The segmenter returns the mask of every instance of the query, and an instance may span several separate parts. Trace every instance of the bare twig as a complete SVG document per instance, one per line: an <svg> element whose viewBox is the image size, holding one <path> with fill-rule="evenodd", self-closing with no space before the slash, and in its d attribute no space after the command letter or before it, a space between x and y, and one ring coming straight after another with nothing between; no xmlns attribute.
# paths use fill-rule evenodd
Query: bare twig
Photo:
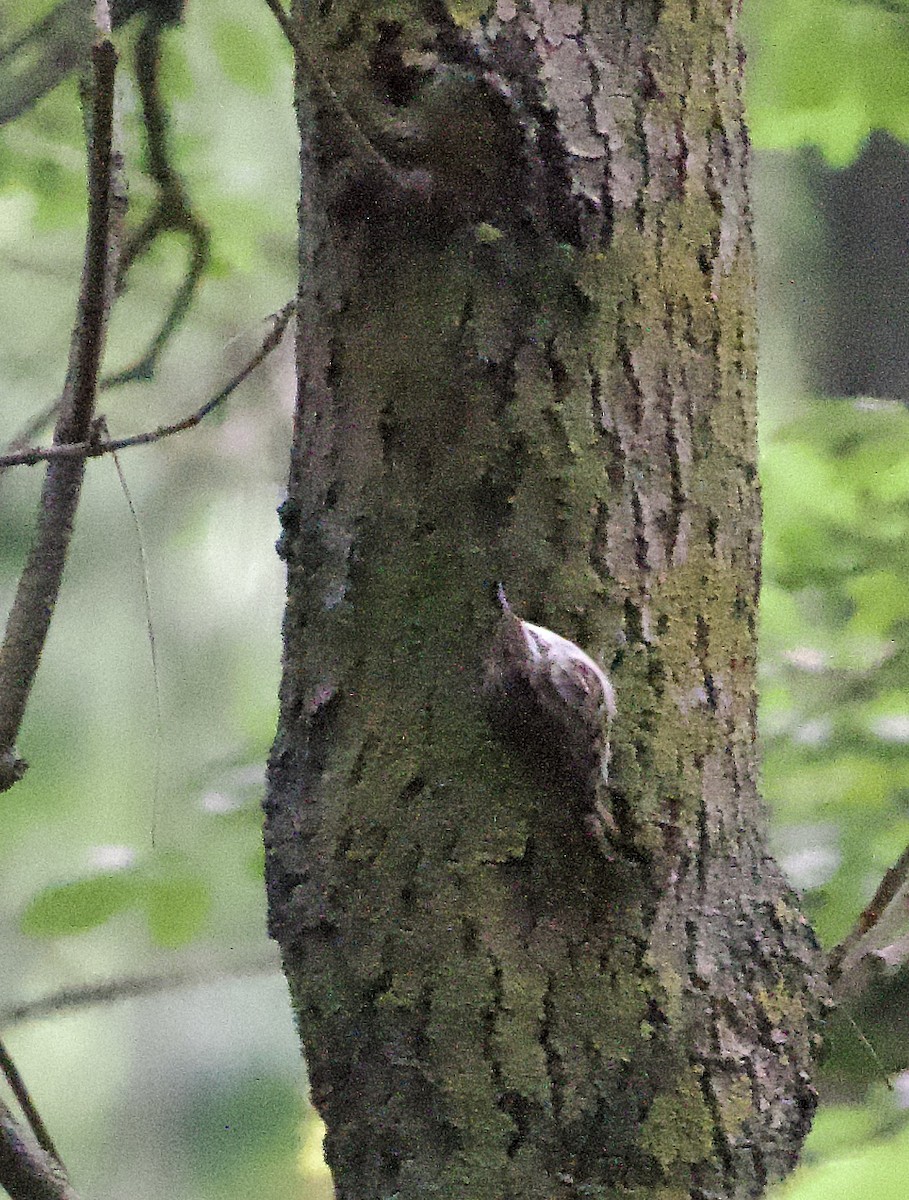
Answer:
<svg viewBox="0 0 909 1200"><path fill-rule="evenodd" d="M59 20L63 8L59 7L54 9L43 18L30 25L19 35L11 41L0 47L0 63L6 61L32 42L43 44L47 39L48 34L55 22Z"/></svg>
<svg viewBox="0 0 909 1200"><path fill-rule="evenodd" d="M56 86L69 72L87 62L93 34L93 25L89 5L83 0L61 0L47 15L28 27L22 34L0 49L0 62L2 66L2 87L0 91L0 125L16 119Z"/></svg>
<svg viewBox="0 0 909 1200"><path fill-rule="evenodd" d="M128 241L121 254L117 282L117 293L124 291L130 268L144 256L160 235L168 233L184 234L189 242L189 262L183 278L164 318L145 349L131 365L99 381L99 390L106 390L123 384L152 378L160 358L188 311L210 259L210 233L193 210L181 178L173 166L167 140L167 118L159 87L160 43L171 21L159 19L151 12L136 42L134 66L141 103L146 150L146 168L156 187L157 195L151 213ZM8 454L27 447L59 409L59 398L33 418L7 446ZM50 20L59 23L62 4L42 24L34 26L20 40L0 52L0 58L32 40L42 45L44 27ZM66 0L70 8L82 6L83 0ZM0 461L0 473L8 465Z"/></svg>
<svg viewBox="0 0 909 1200"><path fill-rule="evenodd" d="M87 111L88 173L88 218L82 278L63 401L53 437L57 445L77 444L90 439L100 363L115 273L114 264L114 227L120 204L118 158L114 150L114 89L117 55L109 36L98 36L91 50L91 84ZM7 789L25 772L26 764L16 755L15 744L57 599L84 475L84 456L51 462L45 477L35 538L18 586L0 654L0 791Z"/></svg>
<svg viewBox="0 0 909 1200"><path fill-rule="evenodd" d="M58 1160L41 1147L31 1131L21 1126L5 1104L0 1100L0 1184L12 1200L79 1200Z"/></svg>
<svg viewBox="0 0 909 1200"><path fill-rule="evenodd" d="M200 986L210 986L227 981L262 975L277 975L279 968L277 951L270 947L268 951L252 955L240 963L220 966L195 966L167 971L157 974L126 977L80 987L67 988L39 999L0 1010L0 1027L5 1028L28 1021L42 1018L77 1009L138 998L160 992Z"/></svg>
<svg viewBox="0 0 909 1200"><path fill-rule="evenodd" d="M2 1040L0 1040L0 1068L20 1108L42 1149L55 1158L62 1166L62 1161L49 1132L32 1100L27 1087L10 1054Z"/></svg>
<svg viewBox="0 0 909 1200"><path fill-rule="evenodd" d="M194 212L181 179L173 165L167 137L167 114L159 90L160 45L166 26L159 21L148 19L136 43L133 62L141 102L146 151L146 168L157 188L157 197L152 211L140 227L130 238L123 252L117 282L118 293L124 291L129 271L163 233L185 234L190 244L188 267L179 288L161 325L138 360L129 367L105 379L105 387L117 386L123 383L150 378L167 344L184 319L210 260L210 233Z"/></svg>
<svg viewBox="0 0 909 1200"><path fill-rule="evenodd" d="M58 411L61 399L58 397L33 416L27 422L6 446L6 453L10 454L27 448L48 424ZM0 462L0 471L5 469L4 463Z"/></svg>
<svg viewBox="0 0 909 1200"><path fill-rule="evenodd" d="M0 456L0 467L19 465L34 465L42 461L52 461L58 459L82 459L97 457L131 447L151 444L173 435L193 428L218 407L245 381L279 344L295 310L296 302L290 301L269 319L275 322L256 352L222 389L191 414L172 424L160 426L154 430L116 439L102 439L93 433L83 442L32 448Z"/></svg>
<svg viewBox="0 0 909 1200"><path fill-rule="evenodd" d="M835 986L849 960L868 933L878 924L909 879L909 847L906 847L896 862L885 874L872 899L862 912L852 930L828 955L828 977Z"/></svg>

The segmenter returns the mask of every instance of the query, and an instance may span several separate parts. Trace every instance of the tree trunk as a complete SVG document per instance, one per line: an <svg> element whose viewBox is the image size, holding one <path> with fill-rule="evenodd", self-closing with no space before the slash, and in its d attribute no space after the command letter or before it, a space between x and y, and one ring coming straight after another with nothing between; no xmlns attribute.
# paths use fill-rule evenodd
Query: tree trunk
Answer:
<svg viewBox="0 0 909 1200"><path fill-rule="evenodd" d="M495 6L425 0L298 2L302 166L298 421L281 547L289 568L281 720L270 768L266 834L271 931L280 943L339 1198L500 1200L582 1195L642 1200L755 1196L794 1164L815 1105L809 1073L824 990L817 944L769 851L756 781L754 664L759 573L759 499L755 467L754 296L741 54L729 5L721 0L571 4L502 0ZM501 583L514 613L571 639L608 670L618 695L608 784L591 785L551 731L530 722L533 738L506 736L509 688L493 699L483 685L503 618L495 597Z"/></svg>
<svg viewBox="0 0 909 1200"><path fill-rule="evenodd" d="M802 168L823 240L802 268L803 312L807 312L811 351L809 361L818 390L829 396L872 396L909 401L909 360L905 340L905 318L909 296L904 260L909 228L905 199L909 185L909 150L888 133L873 133L854 162L847 169L835 170L813 155Z"/></svg>

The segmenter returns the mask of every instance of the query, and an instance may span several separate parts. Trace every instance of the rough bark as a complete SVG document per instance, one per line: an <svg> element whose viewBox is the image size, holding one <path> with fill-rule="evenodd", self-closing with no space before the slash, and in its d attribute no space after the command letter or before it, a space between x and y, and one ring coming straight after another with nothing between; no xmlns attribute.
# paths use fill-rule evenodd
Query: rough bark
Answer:
<svg viewBox="0 0 909 1200"><path fill-rule="evenodd" d="M339 1198L537 1198L579 1195L657 1199L755 1196L793 1165L816 1103L809 1076L823 991L817 945L769 851L757 784L754 674L760 514L755 462L754 305L741 54L729 5L718 0L572 4L503 0L490 10L412 0L299 2L297 28L318 73L301 63L298 101L303 152L298 418L281 548L289 566L282 707L265 809L271 931L280 943ZM551 758L499 736L481 687L502 583L517 614L570 638L606 667L616 686L609 796L617 833L607 854L586 834L577 782ZM339 101L370 143L359 145L339 115Z"/></svg>

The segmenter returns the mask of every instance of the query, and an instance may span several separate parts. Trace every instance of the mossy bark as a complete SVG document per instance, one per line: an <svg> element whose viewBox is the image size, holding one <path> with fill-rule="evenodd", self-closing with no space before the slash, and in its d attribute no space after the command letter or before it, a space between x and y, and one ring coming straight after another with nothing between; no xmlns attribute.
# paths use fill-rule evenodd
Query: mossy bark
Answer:
<svg viewBox="0 0 909 1200"><path fill-rule="evenodd" d="M818 947L768 849L757 781L754 675L760 515L755 462L754 299L741 57L730 6L718 0L573 4L503 0L489 7L400 0L299 2L296 15L307 61L300 63L298 98L303 156L297 427L281 548L289 566L282 707L265 810L271 931L281 945L317 1107L327 1123L326 1153L341 1200L424 1197L513 1200L581 1195L649 1200L755 1196L794 1164L815 1105L810 1073L823 987ZM480 690L502 583L517 614L570 638L603 663L616 685L610 799L623 836L609 855L586 836L573 781L553 778L497 737Z"/></svg>

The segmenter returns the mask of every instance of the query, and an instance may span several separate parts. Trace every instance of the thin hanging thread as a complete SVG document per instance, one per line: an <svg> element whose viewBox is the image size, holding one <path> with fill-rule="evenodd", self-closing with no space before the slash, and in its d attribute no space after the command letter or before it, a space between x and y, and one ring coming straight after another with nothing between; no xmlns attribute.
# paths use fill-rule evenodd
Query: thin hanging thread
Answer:
<svg viewBox="0 0 909 1200"><path fill-rule="evenodd" d="M156 843L157 819L160 790L163 750L163 723L158 662L150 593L149 568L142 525L117 453L112 450L111 455L131 517L136 535L142 578L142 588L153 681L155 712L155 744L151 822L151 845L154 850Z"/></svg>

